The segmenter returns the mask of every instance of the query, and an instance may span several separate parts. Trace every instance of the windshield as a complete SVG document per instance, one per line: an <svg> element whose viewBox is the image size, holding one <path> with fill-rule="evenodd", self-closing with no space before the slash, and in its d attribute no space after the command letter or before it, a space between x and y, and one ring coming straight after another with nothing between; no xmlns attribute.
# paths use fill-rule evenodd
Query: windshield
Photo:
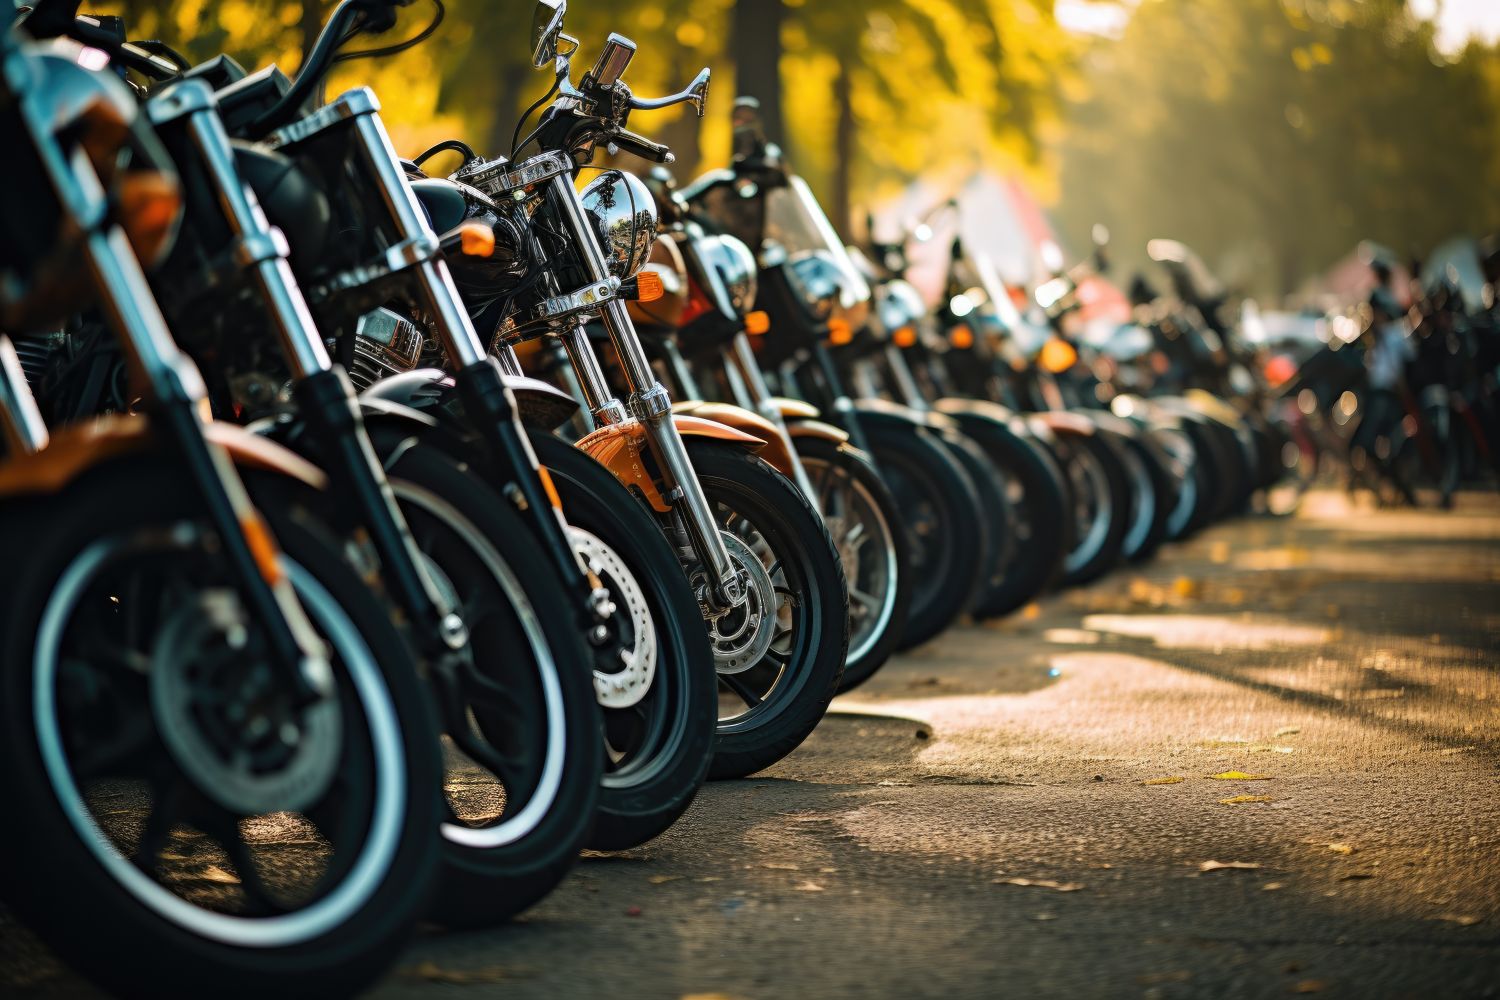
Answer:
<svg viewBox="0 0 1500 1000"><path fill-rule="evenodd" d="M1481 261L1474 241L1467 238L1456 238L1447 241L1434 249L1422 266L1422 286L1430 294L1443 281L1453 283L1461 293L1466 309L1471 313L1481 312L1484 308L1483 290L1485 282Z"/></svg>
<svg viewBox="0 0 1500 1000"><path fill-rule="evenodd" d="M803 179L794 175L789 177L787 185L773 188L766 192L764 234L766 242L779 244L791 258L805 257L813 253L826 257L839 268L841 279L840 304L846 309L871 300L871 290L866 280L849 256L843 243Z"/></svg>

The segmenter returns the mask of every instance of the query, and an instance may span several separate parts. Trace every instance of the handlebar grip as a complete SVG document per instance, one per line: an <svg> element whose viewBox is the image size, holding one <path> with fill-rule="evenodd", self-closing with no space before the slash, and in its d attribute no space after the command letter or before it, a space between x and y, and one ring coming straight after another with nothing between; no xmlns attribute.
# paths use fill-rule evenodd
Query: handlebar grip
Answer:
<svg viewBox="0 0 1500 1000"><path fill-rule="evenodd" d="M668 146L654 142L638 134L626 130L622 130L607 137L607 141L619 149L645 159L664 164L675 163L675 156Z"/></svg>

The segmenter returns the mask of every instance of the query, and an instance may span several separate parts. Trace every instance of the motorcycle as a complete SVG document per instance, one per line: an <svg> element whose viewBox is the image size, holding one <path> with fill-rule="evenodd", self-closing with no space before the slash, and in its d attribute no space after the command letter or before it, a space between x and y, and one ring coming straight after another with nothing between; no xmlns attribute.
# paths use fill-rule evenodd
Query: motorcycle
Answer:
<svg viewBox="0 0 1500 1000"><path fill-rule="evenodd" d="M144 273L169 250L181 203L174 173L126 87L105 69L101 51L54 39L71 27L72 13L37 9L23 24L9 7L0 16L0 122L13 155L4 223L0 327L17 336L48 330L92 299L119 340L142 412L51 428L44 423L14 343L1 337L0 416L8 451L0 470L0 535L18 561L0 632L4 754L0 794L27 818L0 831L7 862L0 873L7 901L60 955L107 989L128 993L150 981L155 995L260 994L272 989L354 991L384 971L422 911L437 859L438 743L427 697L383 602L345 562L336 536L315 514L328 481L321 470L276 444L206 418L204 380L173 340ZM37 856L51 859L45 884L29 866Z"/></svg>
<svg viewBox="0 0 1500 1000"><path fill-rule="evenodd" d="M534 63L553 67L556 99L515 152L535 142L539 151L525 159L482 158L458 141L439 144L410 163L415 189L438 228L449 231L467 222L486 225L501 249L493 262L466 260L454 272L476 326L487 331L500 369L515 378L525 377L516 346L554 337L567 353L572 384L588 409L584 419L595 428L569 449L548 434L572 415L571 406L538 412L531 440L553 460L576 450L602 463L645 504L684 567L708 634L721 692L718 731L709 776L742 776L767 767L799 745L819 722L838 684L847 648L847 598L837 555L824 525L793 484L758 457L764 440L711 421L672 412L670 396L656 379L625 306L640 290L638 275L657 231L651 196L640 180L625 171L609 170L579 193L570 180L603 144L657 161L669 160L671 151L626 128L629 113L687 103L701 110L708 82L706 70L682 93L651 101L634 96L621 78L636 50L630 40L611 34L594 66L575 87L570 64L578 42L561 32L565 3L542 2L537 6ZM613 394L586 327L596 317L602 324L629 391L624 402ZM462 152L464 163L447 179L422 176L421 163L445 148Z"/></svg>

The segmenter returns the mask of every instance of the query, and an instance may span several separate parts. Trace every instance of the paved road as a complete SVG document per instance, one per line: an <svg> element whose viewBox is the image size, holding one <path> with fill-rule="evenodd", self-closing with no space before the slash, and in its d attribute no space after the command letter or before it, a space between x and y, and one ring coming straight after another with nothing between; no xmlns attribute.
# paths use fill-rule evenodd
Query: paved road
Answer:
<svg viewBox="0 0 1500 1000"><path fill-rule="evenodd" d="M1500 501L1467 496L1456 513L1372 512L1332 494L1313 496L1296 520L1254 519L1216 528L1145 567L1048 600L1000 626L963 628L898 661L836 709L799 753L761 777L709 786L681 824L658 842L628 854L587 859L561 889L515 926L484 933L423 935L376 997L474 997L1237 996L1500 996ZM58 995L76 985L0 915L0 993Z"/></svg>

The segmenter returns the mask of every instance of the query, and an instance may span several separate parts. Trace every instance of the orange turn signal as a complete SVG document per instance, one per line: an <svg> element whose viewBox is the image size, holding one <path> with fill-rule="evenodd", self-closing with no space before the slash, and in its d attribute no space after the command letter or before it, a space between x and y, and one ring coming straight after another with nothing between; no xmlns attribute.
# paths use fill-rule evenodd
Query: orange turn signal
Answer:
<svg viewBox="0 0 1500 1000"><path fill-rule="evenodd" d="M896 329L892 334L892 338L896 346L903 348L911 347L917 342L917 333L914 327L906 325Z"/></svg>
<svg viewBox="0 0 1500 1000"><path fill-rule="evenodd" d="M172 177L152 171L135 171L125 175L119 182L117 199L120 221L138 257L148 264L153 263L166 247L176 225L182 205L179 187Z"/></svg>
<svg viewBox="0 0 1500 1000"><path fill-rule="evenodd" d="M462 253L467 256L490 257L494 252L496 244L493 230L490 226L479 222L467 222L460 225L460 245Z"/></svg>
<svg viewBox="0 0 1500 1000"><path fill-rule="evenodd" d="M1040 353L1040 361L1043 368L1054 374L1060 374L1071 368L1077 362L1077 351L1069 342L1057 337L1053 337L1046 342Z"/></svg>
<svg viewBox="0 0 1500 1000"><path fill-rule="evenodd" d="M665 293L664 283L659 272L649 268L641 270L636 276L636 301L646 303L652 302L662 298Z"/></svg>
<svg viewBox="0 0 1500 1000"><path fill-rule="evenodd" d="M836 317L828 320L829 340L835 346L847 345L853 338L853 331L848 321L840 317Z"/></svg>
<svg viewBox="0 0 1500 1000"><path fill-rule="evenodd" d="M959 324L949 331L949 340L954 348L964 350L972 348L974 343L974 337L972 329L967 324Z"/></svg>
<svg viewBox="0 0 1500 1000"><path fill-rule="evenodd" d="M744 318L744 328L746 333L755 336L763 335L770 330L770 321L768 312L757 310L746 314Z"/></svg>

